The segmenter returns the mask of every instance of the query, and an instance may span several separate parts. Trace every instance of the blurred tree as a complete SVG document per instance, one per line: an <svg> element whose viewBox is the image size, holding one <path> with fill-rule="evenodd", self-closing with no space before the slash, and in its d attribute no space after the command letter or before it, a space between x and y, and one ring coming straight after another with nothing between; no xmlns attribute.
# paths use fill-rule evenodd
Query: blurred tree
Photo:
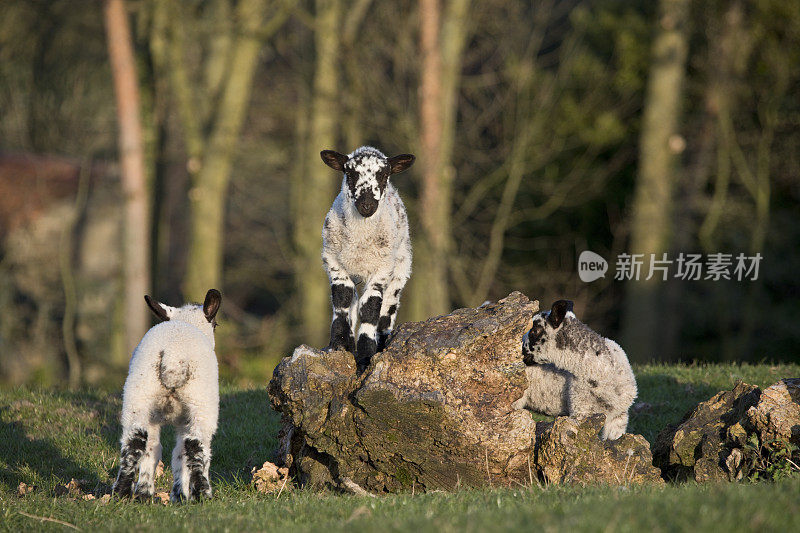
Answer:
<svg viewBox="0 0 800 533"><path fill-rule="evenodd" d="M299 156L303 160L305 169L295 177L291 187L294 246L296 250L295 283L299 298L299 314L304 342L319 346L324 344L329 330L329 309L330 305L329 286L320 260L322 224L341 179L320 161L319 152L325 149L338 149L340 115L339 110L339 84L342 5L341 0L317 0L314 21L314 38L316 54L310 109L308 119L308 140Z"/></svg>
<svg viewBox="0 0 800 533"><path fill-rule="evenodd" d="M622 189L625 175L634 160L628 137L635 129L635 118L639 108L639 79L645 63L638 45L646 34L641 15L615 12L613 6L595 11L582 4L544 0L533 3L503 3L504 18L530 21L530 25L506 26L491 5L483 4L474 16L483 37L468 49L462 86L463 102L457 140L458 146L475 146L459 167L453 223L456 246L449 262L456 301L461 305L478 305L485 300L503 297L511 287L523 289L532 297L547 299L568 296L576 301L579 310L592 298L591 312L601 318L607 314L599 309L613 301L609 294L610 280L585 285L573 273L578 251L588 247L604 254L608 239L594 240L598 228L609 226L605 207L614 210L619 199L608 193Z"/></svg>
<svg viewBox="0 0 800 533"><path fill-rule="evenodd" d="M420 130L419 136L421 173L420 195L417 213L422 232L414 240L415 268L410 287L409 315L413 321L449 312L451 304L448 286L448 264L452 251L451 215L455 169L452 161L456 127L463 52L470 33L470 0L448 0L442 13L439 0L420 0L420 50L421 58L419 96Z"/></svg>
<svg viewBox="0 0 800 533"><path fill-rule="evenodd" d="M225 318L218 342L222 378L263 384L276 361L294 345L312 340L303 326L304 287L322 318L308 320L324 335L328 325L328 290L319 256L321 218L338 189L339 177L319 162L318 150L372 144L389 153L413 151L421 158L411 172L392 178L410 212L416 260L399 319L424 318L431 284L426 265L423 192L426 167L423 147L419 0L339 0L338 48L330 97L317 90L317 78L329 78L317 44L322 13L315 0L265 0L264 25L249 33L237 15L245 0L128 1L139 78L146 174L153 171L153 222L158 225L157 292L172 303L181 298L191 221L187 196L205 162L240 36L262 41L252 74L250 95L232 151L227 189L212 194L224 208ZM445 103L435 115L446 138L448 123L455 124L449 161L450 197L444 234L447 239L446 306L476 305L518 289L546 304L567 296L583 320L614 339L619 333L626 284L613 281L613 266L604 279L584 284L575 273L577 253L588 248L611 260L627 248L642 131L646 90L658 2L643 0L486 0L469 4L453 102L455 120L444 119ZM66 0L5 0L0 3L0 297L0 348L15 358L0 357L0 380L56 384L68 378L67 352L79 351L84 384L118 386L128 357L112 324L124 325L120 231L124 206L117 183L115 109L101 3ZM800 3L781 0L691 2L691 33L679 123L686 148L672 177L669 251L763 253L758 282L675 281L659 303L659 350L677 360L796 360L800 226L797 222L800 132ZM78 163L91 153L95 159L84 212L74 213ZM48 179L49 164L21 173L15 163L3 171L3 160L51 161L55 154L70 161L70 171ZM313 146L310 137L316 107L334 120L332 146ZM438 44L441 91L445 89L445 21L457 3L439 0ZM59 244L73 242L74 288L62 287L58 264L69 265L69 246ZM309 222L302 262L295 224ZM319 172L321 194L310 194L308 169ZM306 272L316 273L321 286L314 288L299 281ZM185 125L193 121L199 134L189 137ZM176 98L180 86L188 87L189 98ZM75 215L71 237L64 226Z"/></svg>
<svg viewBox="0 0 800 533"><path fill-rule="evenodd" d="M262 42L272 36L282 25L291 12L292 2L281 2L269 20L265 20L268 5L266 0L240 0L232 10L228 0L214 0L210 19L213 27L205 44L206 56L199 59L187 49L187 25L191 20L183 3L153 1L154 26L166 28L165 46L153 48L156 63L164 66L161 70L169 73L172 92L178 107L188 158L187 165L192 181L189 197L190 205L190 231L188 256L183 291L187 299L200 299L210 287L221 287L224 223L228 183L240 133L245 117Z"/></svg>
<svg viewBox="0 0 800 533"><path fill-rule="evenodd" d="M121 179L125 208L123 243L124 287L125 347L128 352L133 350L149 326L149 320L146 308L142 304L142 296L150 291L150 227L149 202L143 148L139 88L131 32L124 0L106 0L104 8L109 55L116 97L119 131L119 155L121 163ZM70 384L77 385L77 377L71 371Z"/></svg>
<svg viewBox="0 0 800 533"><path fill-rule="evenodd" d="M362 66L359 62L356 48L360 41L356 39L360 34L362 23L370 7L372 0L354 0L342 25L341 38L341 44L346 87L343 97L344 110L342 119L344 142L348 150L364 144L364 134L365 110L364 101L367 90Z"/></svg>
<svg viewBox="0 0 800 533"><path fill-rule="evenodd" d="M704 75L698 89L702 96L701 107L694 113L686 113L700 118L695 122L688 120L687 152L685 170L677 176L672 224L674 237L671 242L672 258L681 253L701 249L707 253L718 252L713 236L725 205L731 174L729 156L718 138L727 136L721 116L729 116L731 102L736 99L737 80L742 74L747 64L751 45L744 29L744 12L741 0L734 0L720 4L712 3L704 4L706 24L704 36L707 40L706 54L701 60L698 52L699 71ZM663 310L660 328L662 339L659 359L664 360L677 360L682 356L680 332L686 321L685 301L690 292L686 282L672 277L664 287ZM706 202L705 191L715 173L713 198Z"/></svg>
<svg viewBox="0 0 800 533"><path fill-rule="evenodd" d="M678 132L683 98L683 86L688 50L689 30L688 26L689 0L660 0L658 27L652 47L652 60L647 85L639 147L639 171L631 209L629 250L631 254L644 254L641 278L627 282L623 317L622 336L630 357L637 361L647 361L659 357L661 306L660 299L663 282L658 272L649 279L650 254L654 254L657 261L670 250L672 201L676 173L680 172L675 157L685 149L685 142Z"/></svg>

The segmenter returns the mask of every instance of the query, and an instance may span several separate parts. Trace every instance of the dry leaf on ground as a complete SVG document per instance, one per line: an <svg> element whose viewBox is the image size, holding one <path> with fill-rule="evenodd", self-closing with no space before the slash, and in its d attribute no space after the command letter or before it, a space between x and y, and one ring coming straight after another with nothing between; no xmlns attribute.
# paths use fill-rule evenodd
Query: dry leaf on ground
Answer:
<svg viewBox="0 0 800 533"><path fill-rule="evenodd" d="M284 467L280 467L270 462L265 462L260 469L253 468L252 472L253 476L252 481L256 488L259 492L268 493L291 490L292 487L289 478L288 468Z"/></svg>

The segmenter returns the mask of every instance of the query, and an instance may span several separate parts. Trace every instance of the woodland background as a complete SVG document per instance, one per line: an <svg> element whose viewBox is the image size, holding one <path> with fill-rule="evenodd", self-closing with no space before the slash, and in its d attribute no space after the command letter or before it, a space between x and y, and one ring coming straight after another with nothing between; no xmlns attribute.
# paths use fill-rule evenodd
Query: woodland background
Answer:
<svg viewBox="0 0 800 533"><path fill-rule="evenodd" d="M264 384L276 362L300 342L325 346L330 320L328 284L319 258L321 222L340 185L340 178L320 162L321 148L347 152L364 143L389 153L415 152L418 164L393 179L410 211L415 272L403 295L399 321L419 320L520 290L546 306L559 297L574 299L578 316L605 335L619 339L633 361L797 361L800 336L800 3L781 0L536 0L531 2L484 0L181 0L4 0L0 4L0 381L13 384L118 386L124 378L131 350L151 322L142 297L146 292L170 304L200 300L212 285L225 294L216 345L224 380ZM757 281L614 281L614 260L620 253L762 253ZM610 260L608 275L586 284L577 276L577 256L589 249Z"/></svg>

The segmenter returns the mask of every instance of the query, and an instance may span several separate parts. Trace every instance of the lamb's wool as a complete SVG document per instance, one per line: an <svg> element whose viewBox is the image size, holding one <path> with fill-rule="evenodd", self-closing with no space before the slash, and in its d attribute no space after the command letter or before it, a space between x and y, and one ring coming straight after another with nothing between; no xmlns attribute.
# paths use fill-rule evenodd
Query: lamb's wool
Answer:
<svg viewBox="0 0 800 533"><path fill-rule="evenodd" d="M601 435L603 439L617 439L626 431L628 420L628 411L638 393L635 378L625 353L617 343L601 336L577 319L570 310L572 302L560 301L553 304L553 309L539 313L534 316L532 329L523 338L523 353L529 385L524 395L513 406L518 409L526 408L551 415L587 415L601 413L607 417Z"/></svg>
<svg viewBox="0 0 800 533"><path fill-rule="evenodd" d="M333 314L330 349L344 348L356 354L362 367L376 351L382 348L393 329L402 290L410 276L412 257L407 215L402 201L396 190L388 180L390 175L406 169L414 162L413 156L405 155L388 158L375 148L361 147L347 156L328 151L322 153L323 159L330 167L343 172L341 189L325 219L322 234L323 241L322 260L331 284ZM363 293L359 299L355 285L364 282ZM357 345L354 330L357 316L360 322Z"/></svg>
<svg viewBox="0 0 800 533"><path fill-rule="evenodd" d="M219 407L218 372L214 338L215 317L221 300L218 290L210 290L203 305L189 304L176 308L147 299L155 313L164 321L149 330L133 352L123 394L121 467L113 488L114 494L151 497L154 490L154 470L161 458L160 431L162 424L173 424L176 429L176 443L172 459L174 481L171 497L173 501L212 496L208 475L211 456L211 440L217 428Z"/></svg>

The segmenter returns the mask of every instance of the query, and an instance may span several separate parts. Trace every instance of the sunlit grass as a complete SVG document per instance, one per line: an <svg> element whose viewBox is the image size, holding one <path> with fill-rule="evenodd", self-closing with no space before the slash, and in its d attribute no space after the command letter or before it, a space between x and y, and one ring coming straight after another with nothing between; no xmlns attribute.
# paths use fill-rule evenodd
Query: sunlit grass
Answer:
<svg viewBox="0 0 800 533"><path fill-rule="evenodd" d="M121 400L119 392L0 389L0 530L71 529L58 523L40 521L27 515L57 519L85 530L198 530L203 529L260 530L288 527L305 530L359 530L482 531L495 529L596 530L681 530L690 529L739 530L743 528L792 530L800 526L800 481L792 480L776 484L694 485L617 488L613 487L569 488L561 487L467 490L456 493L404 494L375 499L300 491L286 492L279 497L257 493L249 484L251 468L269 459L276 444L279 417L271 411L265 389L243 389L227 386L222 389L220 427L213 444L212 477L215 499L200 505L167 506L117 501L105 503L54 497L54 487L73 478L85 481L89 491L106 489L116 474ZM675 366L650 365L635 368L640 388L639 401L645 403L632 414L629 430L652 439L665 424L678 420L686 410L720 390L732 387L738 379L764 387L783 377L800 376L800 365L745 365ZM15 492L20 482L38 487L32 494L19 499ZM166 429L162 435L165 457L169 457L174 433ZM169 490L169 472L158 480L158 490Z"/></svg>

